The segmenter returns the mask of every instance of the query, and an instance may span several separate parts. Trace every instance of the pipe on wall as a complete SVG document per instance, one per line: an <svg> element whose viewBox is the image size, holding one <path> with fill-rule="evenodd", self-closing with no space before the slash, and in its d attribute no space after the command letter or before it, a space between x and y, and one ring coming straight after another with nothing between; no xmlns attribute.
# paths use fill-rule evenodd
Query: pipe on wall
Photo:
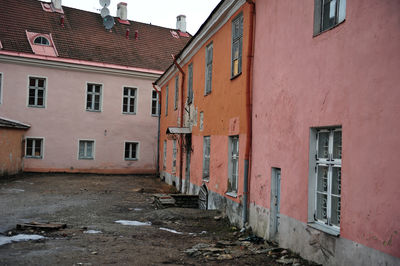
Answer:
<svg viewBox="0 0 400 266"><path fill-rule="evenodd" d="M185 74L183 70L179 64L177 62L177 58L173 55L172 54L174 64L182 75L181 84L181 90L180 99L181 97L180 104L180 127L183 127L183 121L184 103L183 95L184 90ZM180 154L179 158L180 162L179 167L180 188L179 191L182 192L183 186L183 177L182 173L183 167L183 152L184 148L183 143L183 136L181 133L180 136L181 140L180 145Z"/></svg>
<svg viewBox="0 0 400 266"><path fill-rule="evenodd" d="M253 60L253 54L254 50L253 48L254 42L255 26L254 28L255 20L255 2L252 0L245 0L251 7L249 22L250 22L249 29L249 35L247 47L247 63L246 70L247 74L246 79L246 109L247 125L246 146L245 153L244 170L243 211L242 218L243 225L244 227L248 220L248 207L249 201L248 197L250 184L250 174L251 170L250 165L251 159L252 133L252 82Z"/></svg>

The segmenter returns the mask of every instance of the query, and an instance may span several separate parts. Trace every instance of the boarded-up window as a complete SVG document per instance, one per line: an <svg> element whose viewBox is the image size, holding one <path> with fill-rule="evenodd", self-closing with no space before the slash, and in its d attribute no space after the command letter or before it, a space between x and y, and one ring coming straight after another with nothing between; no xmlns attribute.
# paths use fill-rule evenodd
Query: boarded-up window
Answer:
<svg viewBox="0 0 400 266"><path fill-rule="evenodd" d="M191 63L188 67L188 99L188 103L192 103L193 99L193 63Z"/></svg>
<svg viewBox="0 0 400 266"><path fill-rule="evenodd" d="M243 14L239 14L232 22L232 48L231 77L234 77L238 75L242 72L242 57L243 35Z"/></svg>
<svg viewBox="0 0 400 266"><path fill-rule="evenodd" d="M210 136L205 136L203 139L203 179L208 180L209 180L210 176Z"/></svg>
<svg viewBox="0 0 400 266"><path fill-rule="evenodd" d="M211 93L212 85L212 77L213 59L213 43L210 43L206 48L206 70L205 77L206 82L205 87L205 95Z"/></svg>

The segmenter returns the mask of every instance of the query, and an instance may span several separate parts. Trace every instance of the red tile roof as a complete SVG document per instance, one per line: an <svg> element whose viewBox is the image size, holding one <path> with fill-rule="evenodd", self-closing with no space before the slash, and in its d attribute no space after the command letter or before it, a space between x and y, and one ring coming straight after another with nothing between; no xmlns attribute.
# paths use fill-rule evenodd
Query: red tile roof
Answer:
<svg viewBox="0 0 400 266"><path fill-rule="evenodd" d="M82 60L163 71L168 68L172 61L171 54L178 54L192 36L186 37L174 38L169 29L153 25L130 21L130 25L121 24L115 17L115 24L111 32L106 30L103 25L103 20L100 14L85 11L63 6L64 14L46 12L42 8L41 2L34 0L10 0L3 1L0 11L0 40L5 51L19 52L33 54L26 35L26 31L47 34L51 33L60 58L64 58ZM64 16L64 28L60 24L61 16ZM129 39L126 38L126 29L130 30ZM134 39L136 29L138 33L138 40Z"/></svg>

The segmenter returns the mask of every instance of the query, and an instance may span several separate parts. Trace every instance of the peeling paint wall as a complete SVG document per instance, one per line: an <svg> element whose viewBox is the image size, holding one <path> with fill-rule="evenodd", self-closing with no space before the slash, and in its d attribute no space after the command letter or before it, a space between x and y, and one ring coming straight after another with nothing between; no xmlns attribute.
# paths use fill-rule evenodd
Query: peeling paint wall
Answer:
<svg viewBox="0 0 400 266"><path fill-rule="evenodd" d="M334 265L394 265L393 257L400 258L400 182L399 175L400 141L399 137L400 125L400 77L398 73L400 66L400 22L399 18L400 2L387 0L347 1L346 20L340 25L313 38L314 1L266 0L256 2L256 31L253 98L253 143L250 196L252 211L249 222L262 234L266 235L269 221L263 223L258 220L270 218L256 210L257 206L268 211L271 207L271 167L281 168L281 202L280 209L282 217L281 228L280 243L297 251L306 258L315 259L320 263ZM308 227L309 181L310 128L341 125L343 132L343 145L340 236L333 241L329 235L319 230L318 242L329 258L327 263L321 251L316 255L308 240L312 237L305 230L316 231Z"/></svg>
<svg viewBox="0 0 400 266"><path fill-rule="evenodd" d="M23 170L22 150L23 152L23 137L26 130L6 128L0 127L0 176L13 175L19 173Z"/></svg>
<svg viewBox="0 0 400 266"><path fill-rule="evenodd" d="M189 58L184 59L185 63L181 67L186 74L183 91L184 107L183 126L191 128L191 137L190 186L182 185L189 188L189 193L198 193L198 188L205 184L209 191L209 208L225 210L230 220L241 226L243 192L244 154L246 146L247 127L246 106L246 80L247 76L246 69L248 65L247 54L249 31L250 8L249 4L243 4L232 15L222 27L207 39L203 45ZM164 140L167 140L167 149L166 168L162 174L168 183L172 174L172 147L173 137L165 134L167 128L179 125L180 109L174 110L174 91L176 74L181 82L182 74L176 69L174 73L162 86L162 99L166 99L166 87L169 87L168 104L168 115L165 115L165 100L162 101L160 151L163 151ZM231 48L232 20L242 12L244 18L243 31L242 73L238 76L231 79ZM239 158L238 189L237 196L227 196L228 188L229 136L239 136ZM213 62L212 85L211 93L206 96L204 92L205 84L205 48L212 42L213 44ZM210 180L203 180L203 136L210 136ZM191 63L193 67L193 103L187 104L188 72L188 67ZM186 149L184 149L182 166L183 170L182 176L185 180L186 154ZM163 153L160 152L160 170L163 166ZM179 180L179 164L175 175ZM174 137L181 143L180 136ZM179 100L182 91L180 86ZM199 121L201 116L204 121ZM178 159L180 150L178 149Z"/></svg>

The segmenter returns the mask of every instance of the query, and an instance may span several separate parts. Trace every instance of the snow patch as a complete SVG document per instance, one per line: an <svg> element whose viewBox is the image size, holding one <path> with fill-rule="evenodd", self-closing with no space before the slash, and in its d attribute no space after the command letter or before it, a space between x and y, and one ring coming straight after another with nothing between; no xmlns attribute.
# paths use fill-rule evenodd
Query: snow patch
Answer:
<svg viewBox="0 0 400 266"><path fill-rule="evenodd" d="M177 234L184 234L184 233L176 231L175 230L161 227L158 229L162 230Z"/></svg>
<svg viewBox="0 0 400 266"><path fill-rule="evenodd" d="M42 239L45 237L38 235L30 235L20 234L10 237L0 236L0 246L14 242L26 241L33 240L37 240Z"/></svg>
<svg viewBox="0 0 400 266"><path fill-rule="evenodd" d="M137 226L150 226L151 224L151 222L145 222L133 221L123 220L119 220L114 222L124 225Z"/></svg>
<svg viewBox="0 0 400 266"><path fill-rule="evenodd" d="M88 234L99 234L103 232L96 230L86 230L88 231L84 231L83 233Z"/></svg>

